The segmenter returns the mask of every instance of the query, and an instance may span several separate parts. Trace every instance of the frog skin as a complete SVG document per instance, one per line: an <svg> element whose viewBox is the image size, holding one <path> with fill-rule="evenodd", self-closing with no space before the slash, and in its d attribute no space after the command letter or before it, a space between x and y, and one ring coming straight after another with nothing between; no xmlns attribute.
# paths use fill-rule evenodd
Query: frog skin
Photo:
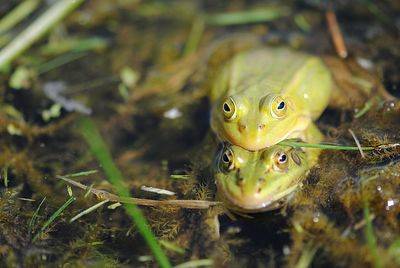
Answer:
<svg viewBox="0 0 400 268"><path fill-rule="evenodd" d="M248 150L254 151L275 145L284 139L295 138L300 138L308 142L316 142L312 135L306 135L305 133L314 131L307 128L315 128L313 121L317 119L329 104L332 90L332 79L329 71L320 58L304 53L293 51L287 48L258 48L238 53L225 63L214 77L210 90L210 99L212 104L211 119L211 127L220 139Z"/></svg>
<svg viewBox="0 0 400 268"><path fill-rule="evenodd" d="M296 190L308 173L310 169L317 161L320 149L309 149L305 150L277 145L258 151L249 151L235 145L225 144L224 148L218 153L215 162L215 171L214 173L217 186L217 198L221 200L231 211L250 213L258 212L276 209L282 206L285 202L287 196Z"/></svg>

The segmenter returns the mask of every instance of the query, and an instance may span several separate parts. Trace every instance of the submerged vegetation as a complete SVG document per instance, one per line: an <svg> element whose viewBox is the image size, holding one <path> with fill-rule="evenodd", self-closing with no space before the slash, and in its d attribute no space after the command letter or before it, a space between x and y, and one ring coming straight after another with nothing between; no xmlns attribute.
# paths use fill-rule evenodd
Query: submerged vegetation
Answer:
<svg viewBox="0 0 400 268"><path fill-rule="evenodd" d="M275 267L329 266L334 267L394 267L400 264L400 101L372 98L365 104L344 109L328 109L316 123L327 137L323 145L306 145L325 149L301 187L282 209L251 215L233 214L215 197L216 191L211 168L218 145L209 128L210 107L205 92L206 76L215 71L211 67L228 56L222 53L209 59L210 47L217 46L220 39L246 32L246 37L231 50L251 46L253 36L266 45L287 45L319 55L336 55L327 31L324 11L333 7L339 20L350 56L384 85L390 94L399 97L400 78L397 64L400 58L399 37L399 3L395 1L366 1L362 6L349 0L328 6L324 1L236 1L133 1L58 1L67 5L57 18L44 19L54 6L39 0L14 1L0 3L0 267L69 266L76 267ZM33 28L40 20L47 25L13 54L2 55ZM285 142L287 146L306 146L296 141ZM363 81L354 81L364 87Z"/></svg>

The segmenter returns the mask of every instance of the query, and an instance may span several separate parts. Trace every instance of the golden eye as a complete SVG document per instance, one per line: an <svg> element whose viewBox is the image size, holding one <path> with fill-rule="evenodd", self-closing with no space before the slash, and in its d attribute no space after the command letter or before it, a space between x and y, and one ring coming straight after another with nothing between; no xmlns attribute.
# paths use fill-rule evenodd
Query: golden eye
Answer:
<svg viewBox="0 0 400 268"><path fill-rule="evenodd" d="M283 98L279 96L275 96L271 101L270 107L272 116L278 119L281 119L285 117L287 112L287 104Z"/></svg>
<svg viewBox="0 0 400 268"><path fill-rule="evenodd" d="M222 108L224 116L226 120L231 121L235 119L237 115L237 109L236 104L233 99L234 98L230 97L223 103Z"/></svg>
<svg viewBox="0 0 400 268"><path fill-rule="evenodd" d="M224 171L230 171L234 169L234 156L232 150L228 148L221 154L220 164L220 168Z"/></svg>
<svg viewBox="0 0 400 268"><path fill-rule="evenodd" d="M279 168L277 169L283 171L287 170L288 166L288 155L284 152L279 151L274 155L274 159L275 167Z"/></svg>

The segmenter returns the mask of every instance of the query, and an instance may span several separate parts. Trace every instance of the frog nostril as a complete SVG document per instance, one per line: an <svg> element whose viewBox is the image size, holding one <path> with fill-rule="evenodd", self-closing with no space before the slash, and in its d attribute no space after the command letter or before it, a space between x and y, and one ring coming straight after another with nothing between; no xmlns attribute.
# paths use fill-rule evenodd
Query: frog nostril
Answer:
<svg viewBox="0 0 400 268"><path fill-rule="evenodd" d="M258 124L258 129L261 130L265 128L265 124L260 124L259 126Z"/></svg>
<svg viewBox="0 0 400 268"><path fill-rule="evenodd" d="M239 177L237 180L237 184L240 186L242 186L244 182L244 178L243 177Z"/></svg>
<svg viewBox="0 0 400 268"><path fill-rule="evenodd" d="M243 124L239 124L239 132L241 132L241 133L245 131L247 128L247 126Z"/></svg>
<svg viewBox="0 0 400 268"><path fill-rule="evenodd" d="M259 184L261 184L265 182L265 179L263 178L259 178L258 181Z"/></svg>
<svg viewBox="0 0 400 268"><path fill-rule="evenodd" d="M259 195L262 189L262 187L259 187L257 190L257 192Z"/></svg>

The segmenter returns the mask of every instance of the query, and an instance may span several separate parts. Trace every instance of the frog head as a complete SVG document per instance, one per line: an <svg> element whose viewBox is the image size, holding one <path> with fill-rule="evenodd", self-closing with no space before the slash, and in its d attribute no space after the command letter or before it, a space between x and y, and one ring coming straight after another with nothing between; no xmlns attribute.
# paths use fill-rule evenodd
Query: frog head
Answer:
<svg viewBox="0 0 400 268"><path fill-rule="evenodd" d="M248 150L255 151L272 146L298 132L304 130L311 121L310 117L303 114L300 108L290 96L286 96L282 94L271 93L260 97L253 97L243 92L232 95L225 99L216 103L213 107L211 121L212 127L222 140L225 140Z"/></svg>
<svg viewBox="0 0 400 268"><path fill-rule="evenodd" d="M269 210L288 195L295 190L308 171L309 167L306 157L306 153L298 148L287 147L276 145L266 149L254 152L246 150L238 146L228 145L219 151L215 160L215 177L219 199L225 202L228 208L238 211L249 212L255 212Z"/></svg>

